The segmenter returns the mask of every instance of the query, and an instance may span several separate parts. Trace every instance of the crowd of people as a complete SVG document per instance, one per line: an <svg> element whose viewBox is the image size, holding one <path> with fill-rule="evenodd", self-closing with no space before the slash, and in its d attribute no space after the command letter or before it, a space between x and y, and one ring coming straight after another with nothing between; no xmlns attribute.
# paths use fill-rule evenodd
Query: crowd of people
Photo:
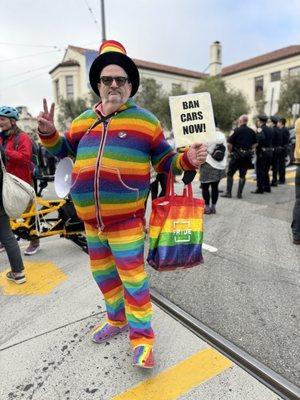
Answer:
<svg viewBox="0 0 300 400"><path fill-rule="evenodd" d="M248 125L248 116L242 115L238 121L238 126L228 138L228 147L230 158L227 175L227 187L226 192L223 197L232 197L233 177L236 172L239 171L239 184L237 197L241 198L246 179L247 170L252 167L253 159L255 155L255 166L257 185L257 189L251 193L258 194L271 193L271 186L276 186L285 183L285 158L289 151L289 131L285 126L285 119L271 116L269 125L267 125L268 117L264 115L258 115L256 122L256 130L251 129ZM270 180L270 170L272 166L272 180Z"/></svg>
<svg viewBox="0 0 300 400"><path fill-rule="evenodd" d="M228 155L229 159L227 170L227 179L226 192L220 196L227 198L232 198L233 178L236 172L239 171L239 180L237 193L237 197L241 199L246 180L246 175L249 168L254 164L256 175L257 188L250 193L257 194L271 193L271 188L286 184L286 167L285 160L286 156L290 154L290 133L286 126L286 119L275 116L269 118L265 115L257 115L255 131L248 126L248 118L246 114L239 117L237 126L227 140ZM295 133L296 139L294 155L294 162L296 166L295 189L295 204L293 209L292 226L293 244L300 245L300 117L295 121ZM207 209L209 205L209 198L205 194L205 188L201 183L202 193L205 200L206 208L206 213L211 213L211 209ZM207 160L200 168L200 181L205 180L201 176L202 169L206 178L205 166L209 161L209 154ZM220 183L217 179L210 178L209 180L211 185ZM215 213L215 203L212 211Z"/></svg>
<svg viewBox="0 0 300 400"><path fill-rule="evenodd" d="M216 120L216 140L208 146L208 154L205 162L199 167L199 174L200 186L205 204L204 214L216 214L216 206L220 192L219 185L221 179L226 177L226 191L220 196L226 198L232 198L232 193L234 180L234 176L238 171L239 179L236 197L241 199L246 182L246 176L249 169L254 168L257 188L250 193L257 194L270 193L272 187L285 184L286 167L285 160L286 156L290 154L289 131L285 126L286 122L285 118L273 116L269 118L265 115L258 115L253 129L248 126L248 115L242 115L238 118L237 126L226 140L225 134L218 128ZM156 198L158 191L157 187L160 182L161 188L159 196L163 196L165 192L166 180L156 175L153 179L156 188L155 193ZM185 184L191 181L195 178L196 172L190 172L185 173L182 180Z"/></svg>
<svg viewBox="0 0 300 400"><path fill-rule="evenodd" d="M49 107L44 98L43 109L38 117L38 131L41 142L46 149L59 158L70 156L75 160L72 176L71 195L78 215L84 222L90 261L91 272L105 300L107 314L106 319L97 326L92 333L92 341L102 343L125 330L129 330L129 336L133 349L133 365L151 369L154 365L153 351L154 335L152 327L152 307L150 298L148 277L144 265L145 207L150 188L151 165L155 172L151 186L153 198L164 194L166 175L171 169L176 176L184 172L183 183L189 183L200 170L200 179L206 214L215 214L219 192L218 184L226 174L227 155L230 159L227 174L227 189L224 197L232 197L233 177L238 170L240 177L237 196L241 199L252 154L256 151L257 194L271 191L270 187L285 182L285 169L282 163L287 137L285 122L282 118L271 128L266 125L267 117L259 115L256 132L247 126L248 120L246 115L239 117L239 125L227 141L224 134L217 128L216 142L207 146L203 143L195 143L181 152L174 150L165 138L160 123L152 113L137 106L132 98L138 90L140 81L138 69L121 44L115 41L106 41L101 44L99 55L91 65L89 77L91 87L101 100L91 109L87 110L74 120L65 135L60 135L54 124L54 103ZM28 135L17 127L18 113L11 107L0 107L0 150L8 171L33 184L32 163L32 143ZM7 273L7 278L17 283L24 283L26 279L19 246L10 228L9 220L0 201L0 240L9 257L11 271ZM297 205L294 212L293 237L300 242L299 221L299 190L297 186ZM24 254L33 254L38 250L39 242L35 239L26 250ZM273 180L269 183L269 168L273 164ZM158 193L158 183L162 184L162 192ZM298 152L295 160L300 162ZM296 174L299 182L299 167Z"/></svg>

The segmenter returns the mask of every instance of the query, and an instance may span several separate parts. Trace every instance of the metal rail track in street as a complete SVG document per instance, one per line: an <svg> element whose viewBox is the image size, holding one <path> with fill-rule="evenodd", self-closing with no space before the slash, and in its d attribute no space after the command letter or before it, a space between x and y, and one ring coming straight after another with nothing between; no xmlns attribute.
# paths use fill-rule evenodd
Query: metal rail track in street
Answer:
<svg viewBox="0 0 300 400"><path fill-rule="evenodd" d="M168 314L177 320L195 334L242 368L247 372L285 400L300 400L300 389L295 385L284 378L229 341L207 326L202 323L160 294L155 289L151 289L151 298L156 305Z"/></svg>

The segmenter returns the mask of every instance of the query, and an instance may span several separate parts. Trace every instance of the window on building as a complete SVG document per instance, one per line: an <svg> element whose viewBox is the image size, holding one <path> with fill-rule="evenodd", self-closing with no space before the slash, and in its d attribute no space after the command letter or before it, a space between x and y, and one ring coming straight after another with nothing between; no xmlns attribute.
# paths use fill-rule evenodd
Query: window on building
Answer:
<svg viewBox="0 0 300 400"><path fill-rule="evenodd" d="M179 90L180 90L181 86L180 84L172 83L172 91L176 91L175 92Z"/></svg>
<svg viewBox="0 0 300 400"><path fill-rule="evenodd" d="M260 100L262 98L263 94L263 85L264 83L263 76L260 76L255 78L255 100Z"/></svg>
<svg viewBox="0 0 300 400"><path fill-rule="evenodd" d="M54 81L55 85L55 89L56 101L59 102L60 96L59 80L58 79Z"/></svg>
<svg viewBox="0 0 300 400"><path fill-rule="evenodd" d="M271 73L271 82L278 81L280 81L281 77L281 73L280 71L276 71L276 72Z"/></svg>
<svg viewBox="0 0 300 400"><path fill-rule="evenodd" d="M73 76L66 76L66 95L68 99L73 99L74 97L74 91Z"/></svg>
<svg viewBox="0 0 300 400"><path fill-rule="evenodd" d="M300 66L296 66L298 67L290 68L289 71L289 76L293 77L296 76L300 76Z"/></svg>

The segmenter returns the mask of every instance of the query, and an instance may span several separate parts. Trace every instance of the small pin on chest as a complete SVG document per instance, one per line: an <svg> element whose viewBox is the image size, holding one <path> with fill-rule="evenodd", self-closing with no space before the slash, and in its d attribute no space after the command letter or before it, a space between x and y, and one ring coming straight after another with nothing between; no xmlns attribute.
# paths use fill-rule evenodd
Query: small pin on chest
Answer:
<svg viewBox="0 0 300 400"><path fill-rule="evenodd" d="M118 137L121 139L123 139L127 137L127 133L123 131L121 131L118 133Z"/></svg>

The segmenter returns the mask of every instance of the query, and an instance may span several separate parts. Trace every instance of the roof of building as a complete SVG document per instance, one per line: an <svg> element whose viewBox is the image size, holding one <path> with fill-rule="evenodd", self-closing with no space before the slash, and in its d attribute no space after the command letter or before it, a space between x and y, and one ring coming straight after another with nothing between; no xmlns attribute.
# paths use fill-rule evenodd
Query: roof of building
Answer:
<svg viewBox="0 0 300 400"><path fill-rule="evenodd" d="M230 75L245 70L263 65L283 59L298 55L300 54L300 45L293 45L274 51L243 61L223 68L221 75L224 76Z"/></svg>
<svg viewBox="0 0 300 400"><path fill-rule="evenodd" d="M68 60L64 61L56 65L53 69L49 71L50 74L56 70L57 68L62 67L79 66L80 64L75 60Z"/></svg>
<svg viewBox="0 0 300 400"><path fill-rule="evenodd" d="M137 59L133 59L138 67L145 69L153 70L168 73L195 78L203 78L208 76L207 74L199 72L181 68L169 66L157 63L150 62L142 60Z"/></svg>
<svg viewBox="0 0 300 400"><path fill-rule="evenodd" d="M300 45L293 45L258 56L226 67L222 68L221 76L225 76L270 63L294 56L300 55ZM133 59L137 66L144 69L174 74L199 79L207 77L209 74L189 70L146 61L137 59ZM51 73L60 67L79 65L77 61L71 60L67 60L55 66L50 72ZM76 46L70 45L67 47L85 56L85 51L91 51L97 53L97 51Z"/></svg>
<svg viewBox="0 0 300 400"><path fill-rule="evenodd" d="M84 55L86 50L93 51L97 52L95 51L97 50L88 49L76 46L70 45L67 47L69 48L80 53Z"/></svg>
<svg viewBox="0 0 300 400"><path fill-rule="evenodd" d="M207 76L207 74L199 72L181 68L169 66L163 64L155 63L137 59L133 59L136 64L139 68L145 69L174 74L182 76L190 77L198 79L203 78ZM75 46L69 45L68 48L69 48L80 53L80 54L84 55L86 50L90 51L94 51L95 53L99 53L95 50L87 49Z"/></svg>

